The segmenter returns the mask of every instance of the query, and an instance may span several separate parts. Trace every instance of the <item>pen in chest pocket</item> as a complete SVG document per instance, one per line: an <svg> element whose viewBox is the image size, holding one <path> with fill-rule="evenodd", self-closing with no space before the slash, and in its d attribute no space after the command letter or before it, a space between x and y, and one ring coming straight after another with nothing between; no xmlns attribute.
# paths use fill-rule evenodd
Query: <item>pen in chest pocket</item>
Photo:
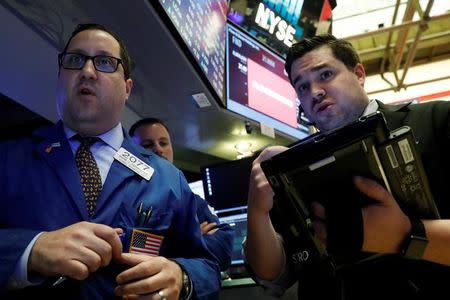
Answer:
<svg viewBox="0 0 450 300"><path fill-rule="evenodd" d="M142 201L139 206L137 211L136 222L135 226L138 227L142 227L146 226L151 216L153 209L151 205L145 212L144 208L143 203Z"/></svg>

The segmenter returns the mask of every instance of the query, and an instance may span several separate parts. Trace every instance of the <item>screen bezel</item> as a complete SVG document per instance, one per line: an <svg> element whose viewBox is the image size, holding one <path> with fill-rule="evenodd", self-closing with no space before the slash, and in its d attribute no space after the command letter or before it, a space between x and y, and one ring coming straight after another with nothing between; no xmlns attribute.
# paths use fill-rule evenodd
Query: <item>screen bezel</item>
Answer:
<svg viewBox="0 0 450 300"><path fill-rule="evenodd" d="M195 70L196 74L201 78L201 80L219 105L219 106L226 109L226 71L224 68L223 81L223 92L220 96L210 81L208 77L202 69L191 50L181 35L162 5L159 0L156 1L149 1L152 6L158 14L161 20L166 26L166 28L170 31L171 35L190 63ZM225 26L226 31L226 23L228 22L226 19ZM223 59L226 60L226 54ZM223 63L225 64L225 60Z"/></svg>
<svg viewBox="0 0 450 300"><path fill-rule="evenodd" d="M211 197L208 190L208 178L206 174L206 169L219 169L223 170L229 165L232 171L241 170L243 166L248 165L248 175L245 182L241 182L241 185L248 187L249 182L252 163L255 158L254 156L251 157L247 157L237 160L233 160L209 165L201 167L201 176L203 184L205 199L214 209L218 213L218 217L229 215L240 214L238 213L246 212L247 208L247 196L246 194L241 203L238 203L241 201L233 202L237 205L230 205L227 207L224 205L217 206L217 204L213 197L217 192L213 192L213 196ZM232 187L237 185L232 183L229 178L229 180L226 182ZM222 199L226 196L221 194L220 196ZM233 166L237 166L238 167L233 169Z"/></svg>
<svg viewBox="0 0 450 300"><path fill-rule="evenodd" d="M226 65L225 70L226 78L225 82L226 88L226 108L231 112L259 123L270 126L280 133L296 139L301 139L309 135L309 129L305 126L297 122L297 128L292 127L286 123L266 114L255 109L237 102L230 97L230 90L232 82L230 80L230 50L231 48L229 44L230 36L230 30L234 30L240 35L251 43L256 44L258 47L277 59L284 62L284 58L263 44L255 38L233 23L228 20L226 31L226 56L225 61ZM296 99L297 111L298 114L298 99Z"/></svg>

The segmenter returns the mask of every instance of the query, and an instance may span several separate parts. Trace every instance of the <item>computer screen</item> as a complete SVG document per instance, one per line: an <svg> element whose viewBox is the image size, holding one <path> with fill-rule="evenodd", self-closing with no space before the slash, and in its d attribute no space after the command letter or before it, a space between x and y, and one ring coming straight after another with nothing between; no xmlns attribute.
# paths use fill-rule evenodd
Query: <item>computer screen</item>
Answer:
<svg viewBox="0 0 450 300"><path fill-rule="evenodd" d="M244 264L244 259L242 249L242 243L247 233L247 215L245 211L245 208L241 207L235 211L231 210L227 212L219 211L218 213L220 223L228 223L233 230L233 244L231 262L231 267L239 266ZM191 190L202 198L205 199L203 184L203 180L197 180L189 183ZM236 274L233 270L229 270L230 275L236 276L240 276L240 274Z"/></svg>
<svg viewBox="0 0 450 300"><path fill-rule="evenodd" d="M243 213L240 213L219 218L221 223L228 223L233 229L233 244L231 262L231 266L244 265L244 258L242 250L242 244L247 234L247 212Z"/></svg>
<svg viewBox="0 0 450 300"><path fill-rule="evenodd" d="M214 209L221 223L228 223L233 229L233 245L231 266L227 273L231 278L246 277L248 276L244 266L244 258L242 250L242 243L247 234L247 203L250 175L253 161L256 157L248 157L240 159L201 167L201 174L204 188L205 198Z"/></svg>
<svg viewBox="0 0 450 300"><path fill-rule="evenodd" d="M308 129L298 123L298 113L299 101L284 69L284 60L259 42L233 25L228 23L227 30L227 53L226 62L227 84L227 109L253 120L272 127L277 131L298 139L308 136Z"/></svg>
<svg viewBox="0 0 450 300"><path fill-rule="evenodd" d="M203 199L205 199L203 184L203 182L202 180L198 180L188 183L188 184L193 192L198 195Z"/></svg>
<svg viewBox="0 0 450 300"><path fill-rule="evenodd" d="M185 45L201 70L223 104L224 95L225 61L225 35L228 5L226 0L209 0L199 1L185 0L181 1L163 0L157 1L150 1L159 12L158 2L170 20L175 29L181 37Z"/></svg>
<svg viewBox="0 0 450 300"><path fill-rule="evenodd" d="M219 217L231 214L237 214L243 211L246 212L250 173L254 157L249 157L241 159L201 167L201 174L204 188L205 198L214 209Z"/></svg>

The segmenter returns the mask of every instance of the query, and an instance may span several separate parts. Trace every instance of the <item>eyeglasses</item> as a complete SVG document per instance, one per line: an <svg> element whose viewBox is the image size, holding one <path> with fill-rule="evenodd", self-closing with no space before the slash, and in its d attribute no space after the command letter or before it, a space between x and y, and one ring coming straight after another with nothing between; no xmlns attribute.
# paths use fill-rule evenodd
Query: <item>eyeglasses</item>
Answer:
<svg viewBox="0 0 450 300"><path fill-rule="evenodd" d="M73 53L68 52L64 53L60 53L58 56L59 64L60 68L61 66L65 69L76 70L81 70L84 66L88 59L92 60L95 70L106 73L114 73L117 69L119 64L122 64L122 60L118 58L110 56L102 55L90 56L79 53Z"/></svg>

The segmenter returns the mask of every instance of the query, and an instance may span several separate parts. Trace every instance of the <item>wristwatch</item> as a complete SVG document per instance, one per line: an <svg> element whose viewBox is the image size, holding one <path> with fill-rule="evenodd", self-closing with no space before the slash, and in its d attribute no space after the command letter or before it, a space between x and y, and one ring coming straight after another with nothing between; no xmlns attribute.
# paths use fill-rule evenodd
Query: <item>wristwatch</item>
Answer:
<svg viewBox="0 0 450 300"><path fill-rule="evenodd" d="M180 299L182 300L186 300L191 298L192 292L192 283L189 277L186 272L182 269L182 289L180 295Z"/></svg>
<svg viewBox="0 0 450 300"><path fill-rule="evenodd" d="M181 300L188 300L192 298L193 290L193 284L183 265L178 262L177 260L173 259L168 259L170 260L177 264L180 268L182 272L182 285L179 298Z"/></svg>
<svg viewBox="0 0 450 300"><path fill-rule="evenodd" d="M418 219L409 217L411 225L411 230L401 245L401 253L405 258L412 259L422 259L423 255L428 244L428 240L426 236L426 231L424 225L422 221Z"/></svg>

